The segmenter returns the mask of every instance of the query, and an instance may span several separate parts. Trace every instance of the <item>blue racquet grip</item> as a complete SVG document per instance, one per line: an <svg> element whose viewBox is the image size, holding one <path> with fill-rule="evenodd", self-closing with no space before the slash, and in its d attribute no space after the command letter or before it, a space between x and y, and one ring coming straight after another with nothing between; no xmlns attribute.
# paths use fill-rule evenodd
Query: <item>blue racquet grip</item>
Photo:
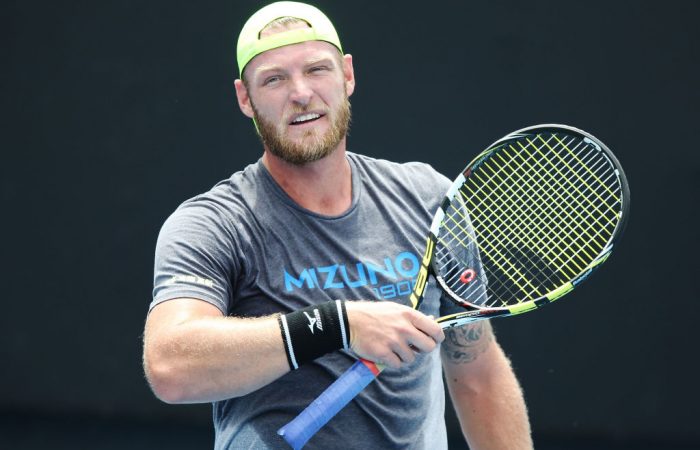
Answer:
<svg viewBox="0 0 700 450"><path fill-rule="evenodd" d="M284 438L289 445L295 450L301 449L316 432L322 427L369 384L375 379L379 371L373 363L357 360L354 364L293 420L279 429L277 433ZM370 368L367 363L375 367Z"/></svg>

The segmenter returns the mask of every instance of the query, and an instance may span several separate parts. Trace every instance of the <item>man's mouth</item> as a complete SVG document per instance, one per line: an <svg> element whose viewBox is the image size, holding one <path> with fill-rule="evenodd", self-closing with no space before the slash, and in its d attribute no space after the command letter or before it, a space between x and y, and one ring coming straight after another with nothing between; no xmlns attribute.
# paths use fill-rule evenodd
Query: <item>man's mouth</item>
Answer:
<svg viewBox="0 0 700 450"><path fill-rule="evenodd" d="M297 117L289 124L292 125L298 125L311 122L316 120L322 117L320 114L316 113L307 113L309 114L304 114Z"/></svg>

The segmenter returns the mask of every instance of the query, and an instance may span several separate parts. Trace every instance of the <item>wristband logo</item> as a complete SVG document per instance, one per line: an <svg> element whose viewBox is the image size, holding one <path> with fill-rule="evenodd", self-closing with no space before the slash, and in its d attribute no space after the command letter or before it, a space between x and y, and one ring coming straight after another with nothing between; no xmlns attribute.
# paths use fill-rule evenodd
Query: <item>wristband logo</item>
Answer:
<svg viewBox="0 0 700 450"><path fill-rule="evenodd" d="M378 298L389 298L404 294L408 295L412 289L416 277L420 269L420 259L412 252L404 251L393 257L386 257L381 265L375 262L361 261L353 265L335 264L306 268L302 269L297 275L284 268L284 284L286 292L291 292L297 289L340 289L370 287Z"/></svg>
<svg viewBox="0 0 700 450"><path fill-rule="evenodd" d="M314 317L310 316L306 311L303 312L309 322L308 324L307 324L312 334L314 334L314 325L321 331L323 331L323 327L321 318L320 313L318 309L313 309Z"/></svg>

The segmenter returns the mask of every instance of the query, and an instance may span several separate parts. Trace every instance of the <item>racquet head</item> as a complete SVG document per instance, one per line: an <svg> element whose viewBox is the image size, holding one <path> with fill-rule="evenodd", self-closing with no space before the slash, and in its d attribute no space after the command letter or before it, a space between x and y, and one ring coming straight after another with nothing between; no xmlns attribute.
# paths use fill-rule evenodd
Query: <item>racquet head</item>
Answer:
<svg viewBox="0 0 700 450"><path fill-rule="evenodd" d="M518 130L497 141L476 157L454 181L433 219L423 262L411 299L417 308L424 293L428 272L432 272L439 286L450 299L469 311L438 319L444 327L459 325L478 319L522 313L551 302L572 290L609 256L624 227L629 208L629 189L625 175L617 159L603 143L588 133L569 126L546 124Z"/></svg>

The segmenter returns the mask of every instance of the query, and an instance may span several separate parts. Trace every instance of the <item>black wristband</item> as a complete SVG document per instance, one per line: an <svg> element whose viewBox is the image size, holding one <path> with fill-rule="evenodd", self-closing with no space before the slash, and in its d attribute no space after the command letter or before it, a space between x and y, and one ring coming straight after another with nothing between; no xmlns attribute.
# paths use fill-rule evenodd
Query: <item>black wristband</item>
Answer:
<svg viewBox="0 0 700 450"><path fill-rule="evenodd" d="M349 327L344 302L340 300L334 300L323 304L315 305L284 315L280 315L278 319L290 368L296 369L302 364L313 360L329 352L340 349L349 349L350 338L349 333Z"/></svg>

